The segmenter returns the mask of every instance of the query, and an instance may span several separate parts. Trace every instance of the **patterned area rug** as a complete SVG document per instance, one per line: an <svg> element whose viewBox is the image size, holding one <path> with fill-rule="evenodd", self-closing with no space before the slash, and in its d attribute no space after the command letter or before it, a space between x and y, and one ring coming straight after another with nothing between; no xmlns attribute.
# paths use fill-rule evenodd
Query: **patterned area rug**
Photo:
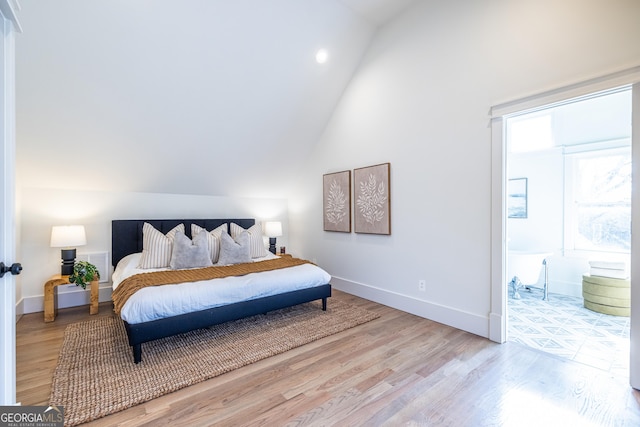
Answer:
<svg viewBox="0 0 640 427"><path fill-rule="evenodd" d="M309 303L203 329L143 344L141 364L134 364L123 323L118 317L105 317L69 325L66 329L57 367L53 377L50 405L64 405L65 426L81 424L128 408L241 367L373 320L379 315L329 298L327 312L322 311L320 302Z"/></svg>

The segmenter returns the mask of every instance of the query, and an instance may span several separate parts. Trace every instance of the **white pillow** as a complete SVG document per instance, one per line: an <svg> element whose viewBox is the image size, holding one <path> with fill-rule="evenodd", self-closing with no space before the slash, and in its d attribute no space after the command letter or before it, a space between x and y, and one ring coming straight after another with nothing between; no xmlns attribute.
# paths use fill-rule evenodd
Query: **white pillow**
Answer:
<svg viewBox="0 0 640 427"><path fill-rule="evenodd" d="M208 248L207 231L203 230L191 240L184 233L180 231L175 234L174 243L170 263L170 268L175 270L180 269L199 268L212 266Z"/></svg>
<svg viewBox="0 0 640 427"><path fill-rule="evenodd" d="M245 231L241 232L236 239L232 238L225 230L221 236L221 247L218 265L228 265L251 262L250 245L250 235Z"/></svg>
<svg viewBox="0 0 640 427"><path fill-rule="evenodd" d="M143 226L143 249L138 268L144 269L153 268L162 268L169 267L172 252L173 242L176 232L180 231L184 233L184 224L179 224L171 230L165 235L156 229L151 224L145 222Z"/></svg>
<svg viewBox="0 0 640 427"><path fill-rule="evenodd" d="M207 233L208 243L208 247L211 260L214 264L218 262L220 251L220 241L222 232L226 232L227 228L227 224L226 223L222 225ZM195 224L191 224L191 235L194 236L198 235L202 231L206 231L206 229Z"/></svg>
<svg viewBox="0 0 640 427"><path fill-rule="evenodd" d="M230 231L231 237L235 240L244 230L249 234L250 244L250 252L252 258L262 257L266 256L266 250L264 244L262 232L262 227L260 223L256 224L248 229L245 229L234 223L230 223Z"/></svg>

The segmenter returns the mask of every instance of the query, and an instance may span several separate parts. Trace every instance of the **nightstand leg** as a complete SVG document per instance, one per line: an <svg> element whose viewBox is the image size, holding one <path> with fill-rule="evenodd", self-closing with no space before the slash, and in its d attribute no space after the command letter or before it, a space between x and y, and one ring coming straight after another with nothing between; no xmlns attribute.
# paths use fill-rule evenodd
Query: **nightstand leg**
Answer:
<svg viewBox="0 0 640 427"><path fill-rule="evenodd" d="M57 293L55 292L55 288L57 283L54 281L49 281L45 284L44 291L44 322L53 322L57 314L57 306L56 301Z"/></svg>
<svg viewBox="0 0 640 427"><path fill-rule="evenodd" d="M96 280L91 281L90 298L90 315L98 314L99 310L99 282Z"/></svg>

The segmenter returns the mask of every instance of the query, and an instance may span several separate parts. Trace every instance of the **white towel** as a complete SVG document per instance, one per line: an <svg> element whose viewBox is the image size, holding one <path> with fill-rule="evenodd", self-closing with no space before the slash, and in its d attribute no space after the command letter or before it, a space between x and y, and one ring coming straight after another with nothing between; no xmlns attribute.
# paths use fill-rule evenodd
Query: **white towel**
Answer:
<svg viewBox="0 0 640 427"><path fill-rule="evenodd" d="M598 276L619 279L627 279L629 276L629 272L624 270L616 269L599 268L591 267L590 272L590 276Z"/></svg>
<svg viewBox="0 0 640 427"><path fill-rule="evenodd" d="M597 260L593 261L589 261L589 265L593 268L606 269L620 270L627 271L627 263L623 261L606 261Z"/></svg>

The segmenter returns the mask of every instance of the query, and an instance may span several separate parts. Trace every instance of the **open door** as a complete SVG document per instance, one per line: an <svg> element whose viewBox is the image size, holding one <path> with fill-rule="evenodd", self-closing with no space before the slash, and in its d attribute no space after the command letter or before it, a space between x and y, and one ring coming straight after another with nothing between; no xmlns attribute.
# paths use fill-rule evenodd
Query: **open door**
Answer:
<svg viewBox="0 0 640 427"><path fill-rule="evenodd" d="M632 189L632 238L631 245L633 257L631 263L631 306L630 329L630 383L633 388L640 390L640 261L639 257L640 253L640 218L640 185L637 185L635 180L640 178L640 130L640 76L632 86L632 146L633 168L632 172L634 181Z"/></svg>
<svg viewBox="0 0 640 427"><path fill-rule="evenodd" d="M16 364L15 355L16 293L14 273L18 274L22 268L17 264L13 266L16 252L15 227L15 79L14 33L21 30L11 3L7 0L0 0L0 24L4 39L0 47L0 53L2 58L0 70L0 92L3 101L0 105L0 127L3 131L0 135L0 151L2 155L2 168L0 172L0 360L0 405L16 405Z"/></svg>

